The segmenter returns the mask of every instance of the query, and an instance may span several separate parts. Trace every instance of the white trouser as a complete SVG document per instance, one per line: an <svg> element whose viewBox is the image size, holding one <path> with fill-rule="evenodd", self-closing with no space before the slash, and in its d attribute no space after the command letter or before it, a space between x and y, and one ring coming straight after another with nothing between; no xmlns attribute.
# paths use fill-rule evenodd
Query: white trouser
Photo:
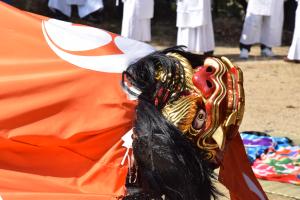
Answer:
<svg viewBox="0 0 300 200"><path fill-rule="evenodd" d="M293 40L289 50L288 57L289 59L296 60L300 60L300 6L298 1L298 5L296 13L295 27L293 36Z"/></svg>
<svg viewBox="0 0 300 200"><path fill-rule="evenodd" d="M124 38L125 37L141 41L151 41L151 19L141 19L133 17L129 19L124 19L123 17L121 34Z"/></svg>
<svg viewBox="0 0 300 200"><path fill-rule="evenodd" d="M153 2L149 0L145 1L129 0L125 0L124 3L122 26L121 34L124 38L125 37L141 41L151 41L151 19L153 16L153 12L154 2Z"/></svg>
<svg viewBox="0 0 300 200"><path fill-rule="evenodd" d="M208 23L208 24L201 26L193 28L183 28L179 27L178 29L177 40L177 45L183 45L188 47L186 48L190 51L199 53L200 52L204 52L213 51L215 47L214 36L212 23Z"/></svg>
<svg viewBox="0 0 300 200"><path fill-rule="evenodd" d="M251 45L256 43L260 43L265 45L269 47L280 46L281 44L282 31L283 21L283 6L279 6L275 8L273 9L275 9L273 14L269 16L263 15L258 15L250 13L247 13L246 16L240 40L240 42L246 45Z"/></svg>

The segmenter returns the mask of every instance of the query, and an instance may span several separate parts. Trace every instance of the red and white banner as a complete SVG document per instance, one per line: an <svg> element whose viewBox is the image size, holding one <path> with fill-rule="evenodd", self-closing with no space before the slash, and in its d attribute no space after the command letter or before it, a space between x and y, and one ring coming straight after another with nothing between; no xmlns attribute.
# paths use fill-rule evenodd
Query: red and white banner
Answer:
<svg viewBox="0 0 300 200"><path fill-rule="evenodd" d="M70 199L74 200L79 199L91 200L96 199L114 199L124 194L124 184L128 166L122 166L121 162L126 150L122 145L121 137L131 129L135 103L128 100L120 86L121 73L129 63L152 52L153 48L146 44L124 38L106 31L82 25L77 25L24 12L0 2L0 195L3 200L19 199L26 200Z"/></svg>

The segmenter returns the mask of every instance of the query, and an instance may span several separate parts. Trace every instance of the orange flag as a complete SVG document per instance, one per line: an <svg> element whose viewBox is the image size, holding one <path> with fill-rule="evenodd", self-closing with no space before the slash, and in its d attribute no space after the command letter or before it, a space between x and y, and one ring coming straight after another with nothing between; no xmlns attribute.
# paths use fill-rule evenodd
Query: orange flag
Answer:
<svg viewBox="0 0 300 200"><path fill-rule="evenodd" d="M115 199L119 196L124 194L124 186L127 169L126 165L122 166L121 162L126 150L123 146L122 136L131 129L135 103L127 99L120 86L121 73L129 63L152 52L153 48L146 44L123 38L117 35L98 29L47 18L24 12L0 2L0 123L0 199L6 200L19 199L25 200L72 199L98 200Z"/></svg>

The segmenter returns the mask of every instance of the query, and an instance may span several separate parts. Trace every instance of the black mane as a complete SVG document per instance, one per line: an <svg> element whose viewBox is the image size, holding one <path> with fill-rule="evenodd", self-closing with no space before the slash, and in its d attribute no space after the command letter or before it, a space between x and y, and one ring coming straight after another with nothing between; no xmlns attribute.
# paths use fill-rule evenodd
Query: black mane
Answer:
<svg viewBox="0 0 300 200"><path fill-rule="evenodd" d="M180 54L187 58L193 65L199 65L203 64L204 56L195 55L184 51L179 47L168 49L153 53L141 59L137 62L129 66L127 70L123 73L123 85L130 93L135 94L125 85L125 79L142 92L138 97L138 104L136 110L136 119L134 123L134 131L133 152L136 166L134 170L137 172L137 181L133 183L129 180L127 184L128 194L124 199L144 199L161 199L164 195L164 199L177 200L209 200L216 197L217 192L212 182L214 178L212 168L204 158L205 151L198 148L173 125L166 120L160 111L163 104L161 101L157 106L154 102L154 97L159 88L168 86L168 82L163 85L154 78L159 67L168 72L173 73L171 79L176 78L175 71L182 67L179 62L165 55L169 52L175 52ZM185 87L185 83L179 83L179 87ZM184 70L179 69L181 73Z"/></svg>

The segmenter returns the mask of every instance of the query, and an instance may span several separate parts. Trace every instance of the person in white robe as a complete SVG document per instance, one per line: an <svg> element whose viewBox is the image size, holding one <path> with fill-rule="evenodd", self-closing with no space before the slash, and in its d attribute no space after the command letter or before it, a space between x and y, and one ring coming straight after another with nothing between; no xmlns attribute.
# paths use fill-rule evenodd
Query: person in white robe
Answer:
<svg viewBox="0 0 300 200"><path fill-rule="evenodd" d="M241 52L240 54L240 58L247 59L252 45L257 43L261 44L261 55L264 56L271 57L275 55L272 51L272 47L279 46L281 45L282 29L283 25L284 5L284 0L249 0L245 19L241 36L240 41L240 48Z"/></svg>
<svg viewBox="0 0 300 200"><path fill-rule="evenodd" d="M151 19L153 18L154 12L154 0L123 0L124 5L123 12L123 13L121 36L141 41L147 42L151 41Z"/></svg>
<svg viewBox="0 0 300 200"><path fill-rule="evenodd" d="M178 29L177 38L177 45L182 45L186 46L188 51L199 53L203 53L208 55L212 55L215 47L214 35L213 28L211 10L211 0L177 0L177 16L176 25Z"/></svg>
<svg viewBox="0 0 300 200"><path fill-rule="evenodd" d="M103 0L49 0L48 2L48 6L49 8L58 10L68 17L71 17L72 11L71 6L73 5L77 5L78 9L78 14L80 18L83 18L98 10L103 9L104 5L103 4Z"/></svg>
<svg viewBox="0 0 300 200"><path fill-rule="evenodd" d="M296 12L295 26L292 43L289 49L288 55L286 61L294 62L296 63L300 63L300 11L299 0L295 0L299 3L298 4Z"/></svg>

